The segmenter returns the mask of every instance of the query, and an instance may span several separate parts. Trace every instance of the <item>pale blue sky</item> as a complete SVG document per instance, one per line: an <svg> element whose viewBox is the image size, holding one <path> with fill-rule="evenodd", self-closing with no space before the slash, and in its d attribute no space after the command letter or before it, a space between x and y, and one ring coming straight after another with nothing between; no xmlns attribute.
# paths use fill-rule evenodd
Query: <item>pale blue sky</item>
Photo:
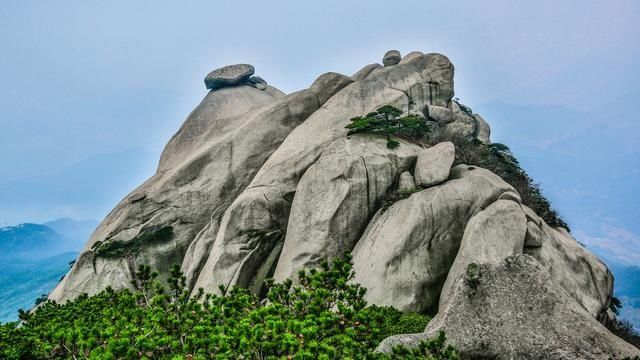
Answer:
<svg viewBox="0 0 640 360"><path fill-rule="evenodd" d="M640 250L640 227L637 220L638 186L628 186L630 193L603 200L602 212L586 220L584 200L610 193L608 176L627 186L640 178L632 162L638 158L638 105L640 1L594 1L588 0L517 2L509 0L483 1L225 1L45 1L3 0L0 4L0 192L0 224L47 220L64 216L99 218L130 188L150 174L159 151L206 92L202 81L207 72L227 64L245 62L255 65L258 75L288 93L308 86L321 72L334 71L349 75L368 63L379 61L386 50L442 52L456 65L456 94L471 107L500 103L524 105L520 110L531 114L537 107L553 105L572 113L567 117L560 110L546 116L535 138L529 138L516 126L502 126L505 119L485 117L494 129L494 138L513 146L563 214L578 226L577 232L602 245L610 234L635 241ZM67 179L68 170L89 159L128 159L134 153L142 156L124 176L109 179L113 187L92 184L92 172L82 177L83 187L56 188L56 199L21 207L8 195L42 191L54 179ZM595 166L606 166L608 158L618 166L574 175L562 173L567 164L560 163L554 172L544 165L548 155L589 166L589 158L580 157L585 146L599 158ZM610 136L604 142L592 137L604 127ZM78 198L97 202L95 207L80 203Z"/></svg>

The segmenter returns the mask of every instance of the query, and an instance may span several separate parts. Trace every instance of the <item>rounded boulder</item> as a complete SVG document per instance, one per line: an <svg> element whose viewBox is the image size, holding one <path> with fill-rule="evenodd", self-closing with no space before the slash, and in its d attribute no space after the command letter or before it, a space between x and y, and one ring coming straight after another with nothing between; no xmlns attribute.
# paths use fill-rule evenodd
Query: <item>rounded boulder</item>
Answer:
<svg viewBox="0 0 640 360"><path fill-rule="evenodd" d="M251 65L247 64L237 64L223 67L210 72L205 78L205 85L207 89L212 90L218 89L223 87L237 85L248 81L255 72L255 68Z"/></svg>

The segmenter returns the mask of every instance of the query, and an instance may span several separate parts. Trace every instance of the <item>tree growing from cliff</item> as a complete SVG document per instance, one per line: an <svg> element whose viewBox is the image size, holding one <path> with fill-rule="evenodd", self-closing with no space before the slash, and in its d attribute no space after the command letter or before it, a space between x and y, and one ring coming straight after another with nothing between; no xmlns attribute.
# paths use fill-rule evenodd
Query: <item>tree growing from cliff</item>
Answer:
<svg viewBox="0 0 640 360"><path fill-rule="evenodd" d="M211 359L419 359L458 359L456 352L444 344L444 334L414 349L398 348L390 355L372 353L373 349L385 337L399 333L423 331L429 319L425 315L406 313L387 307L368 306L364 299L365 289L350 282L353 274L349 256L344 260L335 260L332 264L324 263L320 269L300 272L298 287L289 280L279 284L268 280L268 301L263 301L242 288L222 289L222 295L206 294L201 289L191 297L185 286L185 278L176 265L165 287L156 280L156 274L147 266L141 266L133 283L135 290L116 291L109 288L94 296L83 295L65 304L45 303L33 313L21 312L22 325L11 323L0 326L0 358L5 359Z"/></svg>
<svg viewBox="0 0 640 360"><path fill-rule="evenodd" d="M402 111L390 105L386 105L379 108L375 111L363 116L352 118L350 123L345 128L349 129L348 135L359 133L369 133L382 135L386 136L388 148L392 149L399 146L399 142L390 137L397 136L409 139L415 141L420 141L429 132L429 128L423 118L415 115L410 115L402 116Z"/></svg>

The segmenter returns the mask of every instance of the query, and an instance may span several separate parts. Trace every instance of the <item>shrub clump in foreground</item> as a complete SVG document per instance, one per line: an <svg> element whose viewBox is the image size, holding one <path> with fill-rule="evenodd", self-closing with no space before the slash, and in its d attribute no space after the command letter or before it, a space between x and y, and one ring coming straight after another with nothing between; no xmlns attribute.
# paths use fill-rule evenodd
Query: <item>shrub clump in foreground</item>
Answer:
<svg viewBox="0 0 640 360"><path fill-rule="evenodd" d="M268 282L268 300L262 300L241 288L221 289L223 295L204 294L201 289L191 297L185 285L185 278L175 265L166 287L156 281L157 273L141 265L133 283L135 290L115 291L109 288L94 296L84 295L63 305L48 301L32 313L20 312L22 324L11 323L0 326L0 359L65 359L69 358L124 359L409 359L458 359L453 349L444 345L444 334L413 349L397 348L392 355L378 354L371 352L385 337L399 333L422 332L429 319L426 315L404 313L389 307L368 306L363 297L365 289L349 282L353 275L349 257L345 260L335 260L331 265L324 263L321 269L299 273L299 286L293 286L290 280L280 283Z"/></svg>

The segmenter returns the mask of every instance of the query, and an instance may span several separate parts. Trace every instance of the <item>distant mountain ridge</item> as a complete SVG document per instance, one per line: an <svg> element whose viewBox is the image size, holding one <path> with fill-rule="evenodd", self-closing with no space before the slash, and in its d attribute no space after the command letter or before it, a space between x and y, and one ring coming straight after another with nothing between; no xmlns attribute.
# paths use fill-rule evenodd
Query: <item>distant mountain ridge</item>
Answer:
<svg viewBox="0 0 640 360"><path fill-rule="evenodd" d="M0 322L12 321L17 319L18 308L27 309L33 307L35 299L41 295L49 292L60 280L65 273L83 245L97 225L97 221L93 220L78 221L68 218L64 218L42 224L27 223L0 228L0 301L3 305L0 309Z"/></svg>
<svg viewBox="0 0 640 360"><path fill-rule="evenodd" d="M15 226L0 228L0 259L39 259L51 256L54 251L58 253L72 250L72 246L67 238L48 227L43 225L28 223Z"/></svg>
<svg viewBox="0 0 640 360"><path fill-rule="evenodd" d="M0 259L38 260L67 252L76 252L81 248L86 240L97 226L97 222L93 220L77 221L67 218L57 220L43 224L26 223L7 227L0 228Z"/></svg>

